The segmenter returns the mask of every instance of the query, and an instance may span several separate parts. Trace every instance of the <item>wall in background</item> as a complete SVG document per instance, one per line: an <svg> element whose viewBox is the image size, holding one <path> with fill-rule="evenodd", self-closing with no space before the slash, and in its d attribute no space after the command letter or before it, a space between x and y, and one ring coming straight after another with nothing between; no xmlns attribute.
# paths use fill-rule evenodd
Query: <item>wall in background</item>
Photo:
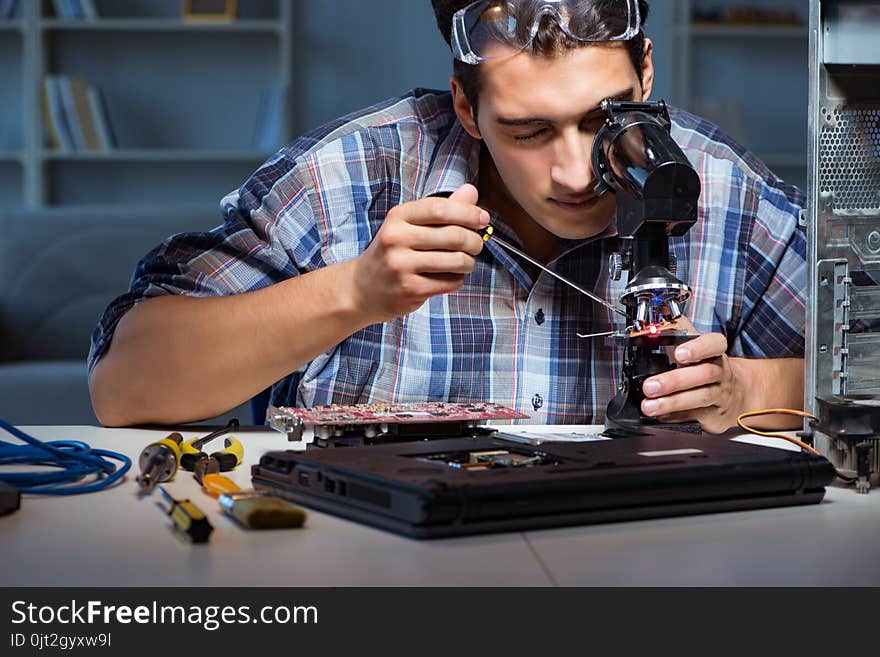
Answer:
<svg viewBox="0 0 880 657"><path fill-rule="evenodd" d="M197 148L232 152L231 161L193 159L195 176L184 188L171 189L170 196L189 203L216 203L222 194L242 183L263 156L255 151L252 158L245 150L253 136L260 90L281 77L275 36L255 30L206 31L202 33L60 29L50 24L45 41L52 44L45 56L51 72L84 73L106 88L111 113L117 120L122 148L169 150L167 160L182 159L172 150ZM451 56L436 26L430 0L240 0L242 19L277 13L279 1L292 12L290 136L295 136L335 118L419 86L448 89ZM744 37L729 31L717 38L684 28L691 5L701 9L750 3L746 0L653 0L646 31L654 43L656 78L653 96L698 111L716 97L726 108L736 104L748 127L747 145L763 156L775 155L789 170L803 166L797 150L805 151L806 39L754 36ZM48 188L49 205L86 204L101 195L82 178L100 178L109 170L100 158L49 158L46 171L59 181ZM21 205L22 169L16 159L22 140L22 102L0 103L0 192L7 204ZM139 159L114 153L108 159L125 172L139 167L149 186L113 184L114 195L102 187L105 202L144 203L156 197L155 186L165 186L166 163L151 152L135 153ZM0 24L0 91L19 91L32 85L21 68L22 34ZM134 0L124 3L96 0L103 20L124 15L179 16L181 0ZM172 100L163 113L123 101L119 88L157 89L156 96ZM806 17L807 0L766 0L761 6L794 7ZM676 56L683 41L690 44L690 60ZM720 121L721 126L738 137L741 125ZM233 91L214 103L217 90ZM19 16L25 7L38 6L19 0ZM200 118L178 122L175 115ZM44 16L53 16L49 2ZM162 130L152 130L158 120Z"/></svg>
<svg viewBox="0 0 880 657"><path fill-rule="evenodd" d="M807 79L806 26L802 38L780 37L771 29L720 30L717 36L696 36L684 27L692 7L703 12L747 5L771 9L794 9L806 23L808 16L808 0L764 0L761 4L747 0L653 0L645 31L654 43L655 84L652 96L700 113L718 105L735 110L726 121L723 112L713 112L710 118L763 157L778 175L799 185L805 184ZM294 133L301 133L344 114L400 94L415 86L447 89L451 66L450 53L436 26L430 0L301 0L297 4L294 75ZM682 39L689 39L690 59L684 62L677 55ZM688 84L679 83L687 76Z"/></svg>
<svg viewBox="0 0 880 657"><path fill-rule="evenodd" d="M653 0L645 31L654 43L655 82L652 99L663 99L701 114L718 106L730 111L712 111L709 117L764 158L777 174L801 186L805 185L807 78L806 26L802 38L781 37L771 29L719 30L717 35L697 35L685 27L693 8L702 12L747 5L771 9L795 9L805 23L808 18L808 0L765 0L761 4L744 0ZM297 81L293 100L295 133L305 132L329 120L419 86L447 89L452 57L437 28L430 0L303 0L297 3L294 76ZM688 40L689 60L677 55L684 39Z"/></svg>
<svg viewBox="0 0 880 657"><path fill-rule="evenodd" d="M743 145L753 151L779 176L803 188L806 182L807 110L808 98L808 32L809 8L807 0L765 0L760 4L743 0L674 0L671 21L671 96L675 103L713 121Z"/></svg>
<svg viewBox="0 0 880 657"><path fill-rule="evenodd" d="M298 132L306 131L338 116L400 94L415 86L448 89L452 63L449 50L437 27L430 0L300 0L295 20L295 79L299 82L292 101L296 112L295 125ZM671 9L669 1L654 0L646 31L655 43L657 76L653 98L668 96L670 61L669 41Z"/></svg>

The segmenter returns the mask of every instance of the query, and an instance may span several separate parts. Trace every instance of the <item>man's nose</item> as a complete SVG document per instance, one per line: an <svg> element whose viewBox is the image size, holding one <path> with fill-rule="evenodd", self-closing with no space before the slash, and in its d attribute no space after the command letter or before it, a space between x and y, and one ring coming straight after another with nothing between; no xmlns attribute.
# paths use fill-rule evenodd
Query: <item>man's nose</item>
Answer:
<svg viewBox="0 0 880 657"><path fill-rule="evenodd" d="M567 135L559 141L556 151L553 165L551 169L551 177L553 182L567 191L579 194L588 191L592 188L594 179L591 163L591 151L593 143L593 137L579 132L577 134Z"/></svg>

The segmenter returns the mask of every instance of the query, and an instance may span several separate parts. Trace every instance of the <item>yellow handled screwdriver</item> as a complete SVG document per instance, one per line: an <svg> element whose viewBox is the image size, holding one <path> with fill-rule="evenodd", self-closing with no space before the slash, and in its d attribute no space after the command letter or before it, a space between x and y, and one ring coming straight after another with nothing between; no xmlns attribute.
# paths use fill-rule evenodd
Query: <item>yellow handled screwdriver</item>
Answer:
<svg viewBox="0 0 880 657"><path fill-rule="evenodd" d="M203 512L188 499L177 500L168 493L163 486L158 486L158 489L170 504L167 514L174 523L174 529L194 543L206 543L214 529Z"/></svg>
<svg viewBox="0 0 880 657"><path fill-rule="evenodd" d="M139 459L139 465L141 473L136 479L141 494L150 493L158 484L172 479L177 472L181 458L181 445L183 438L180 433L175 432L159 440L151 443L141 452Z"/></svg>

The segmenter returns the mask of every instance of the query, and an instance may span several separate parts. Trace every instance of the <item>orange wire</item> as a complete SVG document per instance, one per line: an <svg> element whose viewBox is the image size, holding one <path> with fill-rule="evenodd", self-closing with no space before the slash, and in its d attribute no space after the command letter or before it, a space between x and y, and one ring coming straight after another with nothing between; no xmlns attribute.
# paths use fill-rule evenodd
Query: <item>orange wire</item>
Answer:
<svg viewBox="0 0 880 657"><path fill-rule="evenodd" d="M747 412L740 415L737 419L737 423L739 427L746 431L760 436L780 438L796 445L816 456L821 456L820 452L811 446L800 440L784 434L773 432L766 432L752 428L745 424L742 420L746 418L774 414L778 414L802 417L814 420L818 419L814 415L801 411L790 409L775 408L763 410Z"/></svg>
<svg viewBox="0 0 880 657"><path fill-rule="evenodd" d="M780 414L807 418L815 421L817 418L813 415L800 410L775 408L763 410L747 412L740 415L737 419L738 426L749 433L767 437L781 438L798 446L804 450L816 456L823 456L820 452L811 446L795 438L784 434L773 432L766 432L749 427L742 420L749 417L754 417L772 414ZM856 478L845 475L839 471L835 470L837 476L841 479L850 483L856 480Z"/></svg>

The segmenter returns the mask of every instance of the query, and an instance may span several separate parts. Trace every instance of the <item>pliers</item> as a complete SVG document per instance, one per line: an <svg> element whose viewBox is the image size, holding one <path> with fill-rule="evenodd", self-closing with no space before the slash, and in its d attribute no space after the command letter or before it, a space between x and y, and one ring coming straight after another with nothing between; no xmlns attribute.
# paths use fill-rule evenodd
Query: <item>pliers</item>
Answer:
<svg viewBox="0 0 880 657"><path fill-rule="evenodd" d="M196 479L201 483L205 474L231 471L243 461L243 445L238 439L231 435L225 438L223 449L209 455L201 449L209 442L231 431L239 426L238 420L234 419L228 423L226 427L201 438L193 438L181 444L181 456L180 463L181 467L194 473Z"/></svg>

